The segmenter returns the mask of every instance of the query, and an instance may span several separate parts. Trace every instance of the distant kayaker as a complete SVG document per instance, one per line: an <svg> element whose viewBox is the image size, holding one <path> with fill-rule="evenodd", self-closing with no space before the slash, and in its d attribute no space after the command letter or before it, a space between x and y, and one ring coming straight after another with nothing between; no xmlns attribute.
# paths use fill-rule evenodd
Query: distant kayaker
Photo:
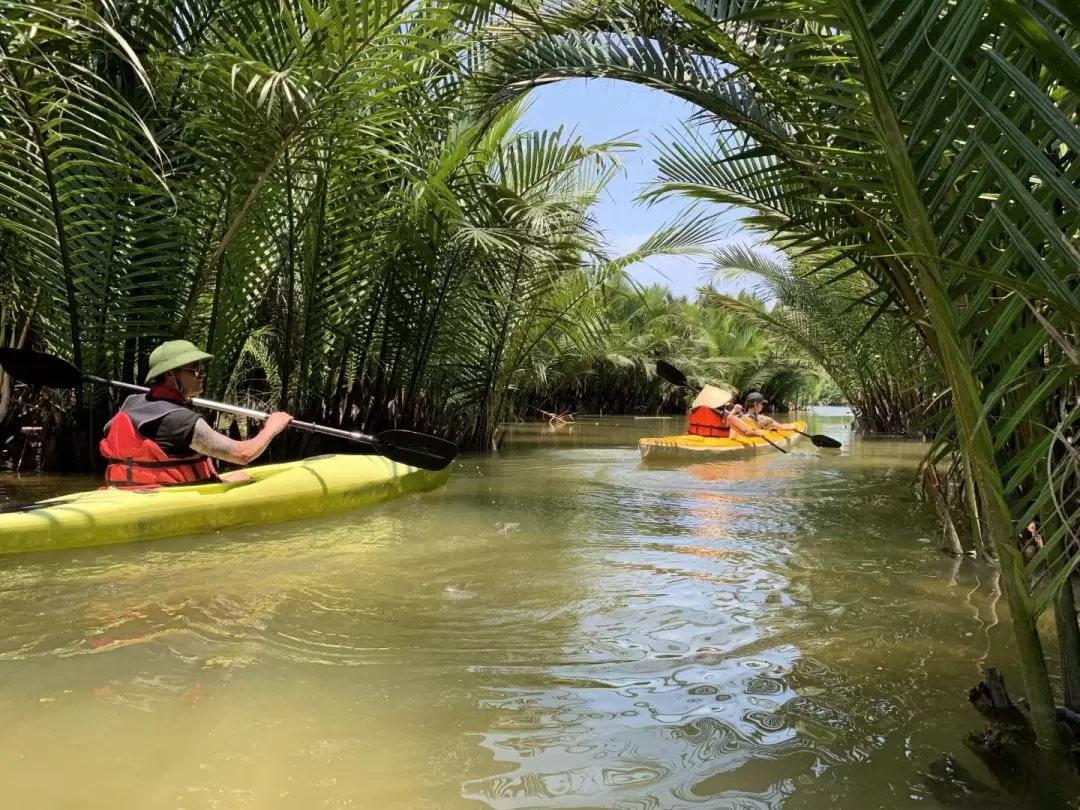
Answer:
<svg viewBox="0 0 1080 810"><path fill-rule="evenodd" d="M184 339L164 342L151 353L147 383L151 386L149 392L133 394L125 400L116 416L107 424L99 450L109 463L105 475L106 483L115 486L189 484L217 480L239 481L249 478L243 471L219 477L213 459L246 466L259 457L274 438L288 426L293 417L285 412L271 412L258 435L239 442L216 431L194 410L191 399L201 393L206 372L206 364L212 357Z"/></svg>
<svg viewBox="0 0 1080 810"><path fill-rule="evenodd" d="M794 430L797 426L786 423L780 423L763 413L764 405L768 402L760 392L752 392L746 398L746 412L742 418L749 420L762 430Z"/></svg>

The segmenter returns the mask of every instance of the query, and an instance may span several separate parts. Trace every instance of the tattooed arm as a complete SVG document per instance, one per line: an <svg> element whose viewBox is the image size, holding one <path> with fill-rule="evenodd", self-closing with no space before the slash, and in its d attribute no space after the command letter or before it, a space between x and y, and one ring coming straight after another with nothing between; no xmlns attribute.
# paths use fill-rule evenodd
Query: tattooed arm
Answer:
<svg viewBox="0 0 1080 810"><path fill-rule="evenodd" d="M212 429L203 419L199 419L195 426L190 443L192 450L199 454L237 465L247 465L259 457L264 451L274 437L287 427L293 418L286 413L277 412L270 415L261 431L254 437L241 441L236 441Z"/></svg>

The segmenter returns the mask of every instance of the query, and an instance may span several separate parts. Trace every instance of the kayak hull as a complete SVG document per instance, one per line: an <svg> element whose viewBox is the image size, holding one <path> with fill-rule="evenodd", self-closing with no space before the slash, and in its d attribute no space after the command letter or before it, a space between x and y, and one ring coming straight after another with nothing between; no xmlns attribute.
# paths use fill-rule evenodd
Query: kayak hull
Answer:
<svg viewBox="0 0 1080 810"><path fill-rule="evenodd" d="M647 437L639 440L639 451L643 461L666 461L682 459L691 460L732 457L763 452L777 453L776 449L760 437L720 438L711 438L688 434L661 437ZM795 431L772 430L765 433L766 437L775 444L785 449L800 438L801 434ZM806 423L802 421L792 422L800 430L806 431Z"/></svg>
<svg viewBox="0 0 1080 810"><path fill-rule="evenodd" d="M434 472L399 464L377 455L327 455L299 461L250 468L251 483L218 483L139 490L103 489L59 497L0 514L0 554L107 545L222 530L239 526L281 522L370 506L411 493L429 491L446 483L450 468Z"/></svg>

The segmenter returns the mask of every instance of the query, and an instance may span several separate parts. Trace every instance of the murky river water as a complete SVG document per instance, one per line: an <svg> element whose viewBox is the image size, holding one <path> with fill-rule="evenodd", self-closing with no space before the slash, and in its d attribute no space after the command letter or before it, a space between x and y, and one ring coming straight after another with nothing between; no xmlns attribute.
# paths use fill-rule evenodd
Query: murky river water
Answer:
<svg viewBox="0 0 1080 810"><path fill-rule="evenodd" d="M545 425L514 428L502 457L461 460L445 489L343 517L111 548L0 559L0 791L4 808L122 810L380 808L802 808L939 807L920 774L945 751L979 772L960 742L980 722L965 697L990 662L1002 667L1013 682L1005 604L995 598L987 568L941 555L933 509L915 501L909 486L922 446L850 439L846 420L818 420L817 429L845 441L844 451L819 451L806 440L786 455L660 468L638 462L636 437L678 431L684 423L622 417L551 431ZM83 483L17 481L0 477L0 500Z"/></svg>

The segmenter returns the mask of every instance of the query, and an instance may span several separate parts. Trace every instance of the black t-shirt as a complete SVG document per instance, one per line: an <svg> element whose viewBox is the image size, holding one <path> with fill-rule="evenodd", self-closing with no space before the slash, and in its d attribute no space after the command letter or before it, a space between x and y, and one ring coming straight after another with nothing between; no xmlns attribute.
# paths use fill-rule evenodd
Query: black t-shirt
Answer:
<svg viewBox="0 0 1080 810"><path fill-rule="evenodd" d="M156 442L169 457L183 457L195 453L189 445L196 425L201 418L199 414L187 408L174 410L160 419L141 426L139 433Z"/></svg>

